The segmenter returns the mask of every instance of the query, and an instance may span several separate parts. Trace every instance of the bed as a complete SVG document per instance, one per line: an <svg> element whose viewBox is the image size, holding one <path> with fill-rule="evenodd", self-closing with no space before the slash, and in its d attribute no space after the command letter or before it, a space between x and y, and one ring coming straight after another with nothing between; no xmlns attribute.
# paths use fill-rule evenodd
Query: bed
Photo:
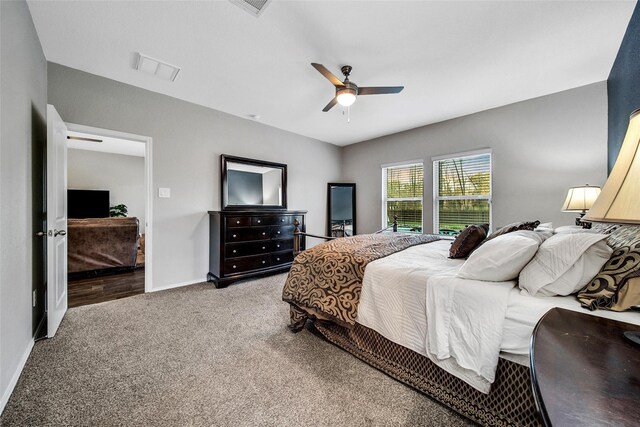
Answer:
<svg viewBox="0 0 640 427"><path fill-rule="evenodd" d="M482 425L503 426L536 426L540 424L530 384L529 359L529 343L534 326L549 309L556 307L585 311L574 296L557 297L535 297L523 294L514 281L491 282L463 279L456 276L466 260L448 258L451 241L428 235L400 236L391 234L356 236L324 243L300 254L296 257L283 291L283 300L290 304L292 331L300 330L308 319L326 339L380 370L428 395ZM591 314L640 325L640 313L598 310Z"/></svg>

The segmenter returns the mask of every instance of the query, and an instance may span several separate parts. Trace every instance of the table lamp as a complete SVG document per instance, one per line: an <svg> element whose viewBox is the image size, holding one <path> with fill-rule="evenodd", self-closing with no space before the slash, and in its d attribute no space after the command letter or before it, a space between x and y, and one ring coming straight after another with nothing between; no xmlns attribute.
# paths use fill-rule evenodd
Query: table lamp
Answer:
<svg viewBox="0 0 640 427"><path fill-rule="evenodd" d="M628 224L640 224L640 108L631 114L628 128L615 164L605 184L600 195L584 217L583 221ZM628 331L623 334L629 340L640 345L640 331Z"/></svg>
<svg viewBox="0 0 640 427"><path fill-rule="evenodd" d="M566 199L561 210L564 212L579 212L580 216L576 218L576 225L581 226L584 228L590 228L590 223L583 222L582 218L585 214L592 206L599 195L601 191L600 187L594 186L589 186L587 183L585 186L573 187L569 189Z"/></svg>

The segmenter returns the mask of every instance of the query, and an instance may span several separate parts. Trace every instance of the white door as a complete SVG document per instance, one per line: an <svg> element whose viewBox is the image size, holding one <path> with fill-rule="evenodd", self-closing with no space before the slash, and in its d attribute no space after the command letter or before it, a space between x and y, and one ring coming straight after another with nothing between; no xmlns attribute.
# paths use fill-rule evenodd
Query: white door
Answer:
<svg viewBox="0 0 640 427"><path fill-rule="evenodd" d="M54 336L67 310L67 239L66 235L67 223L67 127L53 106L48 104L47 111L47 226L47 307L48 338Z"/></svg>

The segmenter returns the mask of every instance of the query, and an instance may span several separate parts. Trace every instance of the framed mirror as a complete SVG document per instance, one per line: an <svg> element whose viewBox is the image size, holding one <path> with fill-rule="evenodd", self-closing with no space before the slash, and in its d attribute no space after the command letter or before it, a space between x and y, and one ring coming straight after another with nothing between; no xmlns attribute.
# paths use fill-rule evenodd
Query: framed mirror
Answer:
<svg viewBox="0 0 640 427"><path fill-rule="evenodd" d="M287 164L282 164L232 156L221 155L222 210L260 209L287 209Z"/></svg>
<svg viewBox="0 0 640 427"><path fill-rule="evenodd" d="M346 237L356 235L356 183L328 183L328 226L327 235L334 237Z"/></svg>

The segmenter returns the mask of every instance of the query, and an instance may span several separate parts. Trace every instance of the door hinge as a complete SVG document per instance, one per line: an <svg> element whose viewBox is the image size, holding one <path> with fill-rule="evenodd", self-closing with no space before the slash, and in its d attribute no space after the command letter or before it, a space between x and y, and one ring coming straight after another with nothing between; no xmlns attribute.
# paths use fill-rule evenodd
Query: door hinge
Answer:
<svg viewBox="0 0 640 427"><path fill-rule="evenodd" d="M35 308L36 306L37 297L36 296L37 290L33 290L32 293L32 307Z"/></svg>

